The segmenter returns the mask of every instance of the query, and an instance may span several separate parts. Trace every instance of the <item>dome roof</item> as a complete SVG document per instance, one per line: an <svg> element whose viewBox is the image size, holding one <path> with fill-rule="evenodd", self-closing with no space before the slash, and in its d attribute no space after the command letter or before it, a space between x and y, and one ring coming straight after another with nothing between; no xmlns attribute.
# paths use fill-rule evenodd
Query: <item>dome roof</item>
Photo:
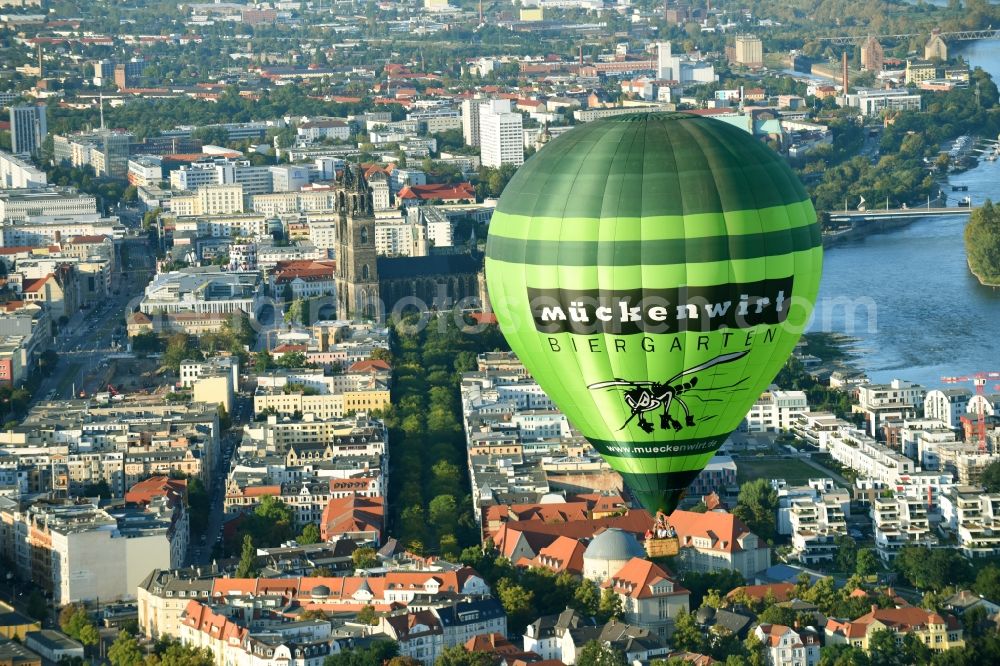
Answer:
<svg viewBox="0 0 1000 666"><path fill-rule="evenodd" d="M310 594L313 597L328 597L330 593L330 589L324 585L317 585L311 589Z"/></svg>
<svg viewBox="0 0 1000 666"><path fill-rule="evenodd" d="M595 536L585 550L583 555L584 559L599 559L611 561L627 561L634 557L644 558L646 554L644 549L633 535L618 528L609 528Z"/></svg>

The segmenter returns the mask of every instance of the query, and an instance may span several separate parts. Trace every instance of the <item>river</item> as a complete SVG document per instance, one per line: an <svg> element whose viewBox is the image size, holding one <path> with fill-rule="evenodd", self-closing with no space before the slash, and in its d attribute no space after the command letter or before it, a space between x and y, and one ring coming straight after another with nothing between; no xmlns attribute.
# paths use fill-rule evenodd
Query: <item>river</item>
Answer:
<svg viewBox="0 0 1000 666"><path fill-rule="evenodd" d="M942 377L1000 368L1000 289L983 288L967 269L962 231L968 218L947 216L920 219L903 229L874 235L829 249L825 254L823 276L812 329L839 332L856 338L857 366L878 383L898 377L936 388ZM969 195L975 205L987 198L1000 202L1000 161L984 162L972 170L951 176L951 185L969 185L968 193L952 193L945 188L948 197ZM1000 82L1000 40L961 43L953 51L964 56L973 66L981 66Z"/></svg>

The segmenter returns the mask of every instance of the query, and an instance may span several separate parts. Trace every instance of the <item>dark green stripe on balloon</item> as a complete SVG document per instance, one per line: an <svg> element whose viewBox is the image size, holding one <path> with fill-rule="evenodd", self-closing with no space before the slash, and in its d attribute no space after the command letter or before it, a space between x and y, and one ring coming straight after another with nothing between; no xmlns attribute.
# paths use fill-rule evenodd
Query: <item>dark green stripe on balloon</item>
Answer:
<svg viewBox="0 0 1000 666"><path fill-rule="evenodd" d="M493 260L546 266L554 264L554 258L558 257L558 265L584 266L663 265L679 265L692 263L755 259L813 249L821 245L821 235L818 225L810 224L785 230L746 235L697 237L678 239L658 239L642 241L570 241L530 240L506 237L491 231L487 245L487 257Z"/></svg>
<svg viewBox="0 0 1000 666"><path fill-rule="evenodd" d="M625 472L619 472L625 484L634 495L641 505L652 512L661 511L666 514L672 513L686 493L688 486L700 475L701 469L676 472L640 474Z"/></svg>
<svg viewBox="0 0 1000 666"><path fill-rule="evenodd" d="M546 148L529 159L508 184L519 196L501 198L497 212L535 217L580 218L639 217L689 215L711 212L760 209L807 200L807 193L775 152L737 127L719 121L683 113L645 113L620 116L581 125L551 141Z"/></svg>
<svg viewBox="0 0 1000 666"><path fill-rule="evenodd" d="M688 439L676 441L663 441L655 442L631 441L627 442L606 440L587 437L588 440L601 455L618 458L637 459L658 459L674 457L698 455L715 451L725 440L728 436L728 432L723 435L696 439Z"/></svg>

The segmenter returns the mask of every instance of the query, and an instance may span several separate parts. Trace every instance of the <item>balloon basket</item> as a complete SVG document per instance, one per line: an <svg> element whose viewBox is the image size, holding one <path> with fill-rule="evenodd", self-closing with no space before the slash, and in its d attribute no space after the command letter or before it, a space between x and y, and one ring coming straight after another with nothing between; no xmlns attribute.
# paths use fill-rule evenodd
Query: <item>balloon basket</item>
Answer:
<svg viewBox="0 0 1000 666"><path fill-rule="evenodd" d="M678 555L679 551L679 540L675 537L669 538L654 538L645 540L645 547L648 557L655 558L674 556Z"/></svg>

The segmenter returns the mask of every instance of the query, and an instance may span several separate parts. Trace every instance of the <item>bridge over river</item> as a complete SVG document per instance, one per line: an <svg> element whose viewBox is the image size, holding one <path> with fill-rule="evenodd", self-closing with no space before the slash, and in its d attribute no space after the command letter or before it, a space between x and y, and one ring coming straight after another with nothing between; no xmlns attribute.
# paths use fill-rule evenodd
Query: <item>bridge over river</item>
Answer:
<svg viewBox="0 0 1000 666"><path fill-rule="evenodd" d="M854 225L859 222L884 221L933 216L952 215L959 215L968 216L976 208L967 206L959 207L925 207L878 209L859 211L855 210L841 211L829 211L829 217L832 222L845 222Z"/></svg>

